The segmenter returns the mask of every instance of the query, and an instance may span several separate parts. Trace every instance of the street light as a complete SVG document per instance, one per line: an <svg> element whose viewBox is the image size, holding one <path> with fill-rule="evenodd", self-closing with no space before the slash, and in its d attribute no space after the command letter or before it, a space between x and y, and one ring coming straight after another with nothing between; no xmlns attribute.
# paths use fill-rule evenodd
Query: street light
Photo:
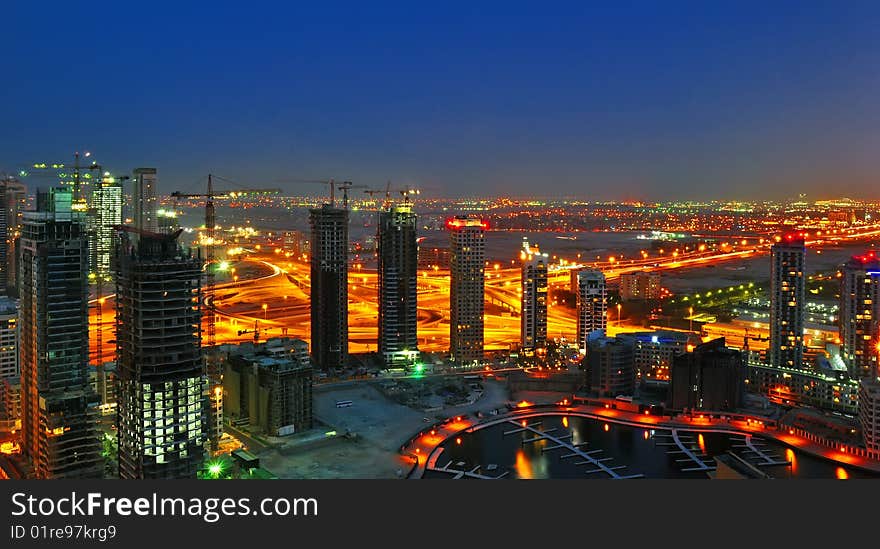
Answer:
<svg viewBox="0 0 880 549"><path fill-rule="evenodd" d="M617 310L618 316L617 323L618 327L620 327L621 319L621 314L622 304L618 303L617 306Z"/></svg>
<svg viewBox="0 0 880 549"><path fill-rule="evenodd" d="M693 307L689 307L689 318L690 326L689 331L693 332Z"/></svg>
<svg viewBox="0 0 880 549"><path fill-rule="evenodd" d="M268 306L265 302L264 304L263 302L262 307L264 314L264 320L268 319L267 318L267 312Z"/></svg>

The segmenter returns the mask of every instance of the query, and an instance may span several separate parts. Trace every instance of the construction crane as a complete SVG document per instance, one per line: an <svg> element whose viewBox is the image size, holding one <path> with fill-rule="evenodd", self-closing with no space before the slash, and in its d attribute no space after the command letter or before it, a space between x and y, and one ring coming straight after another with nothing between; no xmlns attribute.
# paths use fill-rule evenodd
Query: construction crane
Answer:
<svg viewBox="0 0 880 549"><path fill-rule="evenodd" d="M51 169L51 177L59 179L61 184L72 185L72 204L78 204L81 200L81 188L84 179L93 180L91 174L82 174L83 171L89 172L96 171L100 174L104 167L94 160L89 164L80 164L81 158L91 158L91 152L86 152L82 155L77 150L74 154L74 164L71 166L62 162L52 163L39 162L31 164L18 171L17 177L28 179L35 176L42 177L50 176ZM68 176L73 178L69 181L65 181ZM71 168L73 173L67 173Z"/></svg>
<svg viewBox="0 0 880 549"><path fill-rule="evenodd" d="M404 199L404 205L409 204L410 196L419 195L420 191L411 187L407 185L403 189L399 189L398 191Z"/></svg>
<svg viewBox="0 0 880 549"><path fill-rule="evenodd" d="M215 191L213 184L213 175L209 174L207 180L207 193L184 193L177 191L173 192L169 195L178 200L186 198L205 198L205 240L206 256L205 260L206 284L204 299L206 320L207 346L212 350L207 356L206 369L210 385L210 395L214 395L222 392L222 374L219 363L214 353L214 348L216 344L216 334L215 321L216 311L214 302L215 294L215 274L210 267L215 260L215 243L216 215L214 203L215 199L234 197L239 194L258 193L278 193L281 189L250 189ZM219 429L219 425L214 425L211 430L212 446L217 447Z"/></svg>
<svg viewBox="0 0 880 549"><path fill-rule="evenodd" d="M743 350L747 352L749 351L749 341L751 340L756 341L760 341L764 342L769 341L769 337L754 336L750 336L748 327L744 327L744 338L743 336L744 343Z"/></svg>
<svg viewBox="0 0 880 549"><path fill-rule="evenodd" d="M348 189L368 189L368 185L355 185L349 181L345 181L337 186L338 189L343 191L343 208L348 210Z"/></svg>
<svg viewBox="0 0 880 549"><path fill-rule="evenodd" d="M249 333L253 333L253 341L256 346L259 341L261 333L270 330L274 330L279 328L277 327L260 327L259 320L255 319L253 329L240 330L237 332L239 336ZM282 334L286 335L287 330L285 326L282 330Z"/></svg>
<svg viewBox="0 0 880 549"><path fill-rule="evenodd" d="M335 207L335 198L336 180L331 178L331 179L322 180L312 179L279 179L275 181L278 183L308 183L329 185L330 207ZM341 185L351 184L351 182L343 182Z"/></svg>
<svg viewBox="0 0 880 549"><path fill-rule="evenodd" d="M243 189L215 191L213 184L213 175L209 174L207 178L207 193L184 193L177 191L173 192L169 195L177 200L189 198L205 198L205 225L206 259L205 263L206 277L206 286L205 299L207 318L207 346L212 348L215 344L215 327L214 322L215 312L214 308L215 276L210 267L215 261L215 244L216 216L214 200L235 197L240 194L257 193L279 193L280 189L275 188L263 189Z"/></svg>

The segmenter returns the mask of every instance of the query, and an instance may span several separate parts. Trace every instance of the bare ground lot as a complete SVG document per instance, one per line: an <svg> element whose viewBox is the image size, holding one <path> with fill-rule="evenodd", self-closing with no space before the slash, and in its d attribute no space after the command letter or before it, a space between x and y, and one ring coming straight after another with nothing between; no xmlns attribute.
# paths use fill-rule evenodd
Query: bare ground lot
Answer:
<svg viewBox="0 0 880 549"><path fill-rule="evenodd" d="M281 478L322 479L399 478L407 473L411 462L398 454L399 447L412 436L438 418L501 407L507 402L507 388L496 382L486 383L484 396L472 405L451 407L442 411L427 413L398 404L386 398L374 385L363 383L322 388L314 392L314 409L317 426L312 432L293 437L275 447L264 450L258 454L264 467ZM336 401L353 400L351 407L337 408ZM334 430L338 435L323 437L322 433Z"/></svg>

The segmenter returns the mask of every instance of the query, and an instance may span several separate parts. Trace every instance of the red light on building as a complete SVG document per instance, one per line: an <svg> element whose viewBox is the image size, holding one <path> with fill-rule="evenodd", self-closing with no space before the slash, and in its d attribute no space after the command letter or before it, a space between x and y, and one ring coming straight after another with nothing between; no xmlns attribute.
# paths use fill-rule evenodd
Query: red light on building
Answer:
<svg viewBox="0 0 880 549"><path fill-rule="evenodd" d="M489 221L475 216L470 218L458 217L446 218L445 225L448 230L459 230L465 227L479 227L484 230L488 230L489 226Z"/></svg>

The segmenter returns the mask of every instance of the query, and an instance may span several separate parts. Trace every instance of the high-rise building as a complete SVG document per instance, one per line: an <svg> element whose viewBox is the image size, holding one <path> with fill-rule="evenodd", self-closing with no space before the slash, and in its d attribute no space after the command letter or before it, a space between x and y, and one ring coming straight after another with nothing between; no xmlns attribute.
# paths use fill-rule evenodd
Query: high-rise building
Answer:
<svg viewBox="0 0 880 549"><path fill-rule="evenodd" d="M593 336L587 343L587 360L590 383L590 389L600 396L612 397L622 395L633 395L635 387L634 350L632 342L624 339L599 336Z"/></svg>
<svg viewBox="0 0 880 549"><path fill-rule="evenodd" d="M484 357L484 287L485 251L484 232L488 227L488 223L475 214L451 218L446 221L446 226L450 233L450 348L453 361L462 364L469 364L481 361Z"/></svg>
<svg viewBox="0 0 880 549"><path fill-rule="evenodd" d="M675 410L689 409L694 410L733 411L742 404L746 374L744 358L742 352L726 347L724 338L718 338L695 347L693 352L677 355L673 360L669 396L669 407Z"/></svg>
<svg viewBox="0 0 880 549"><path fill-rule="evenodd" d="M22 216L26 206L27 193L25 185L16 179L8 177L0 180L0 292L6 292L12 295L17 295L16 289L16 240L20 235Z"/></svg>
<svg viewBox="0 0 880 549"><path fill-rule="evenodd" d="M97 396L90 383L88 372L88 319L87 312L88 284L86 279L88 250L83 214L72 210L71 190L58 188L37 194L37 211L25 212L19 249L21 406L22 410L23 455L27 458L37 478L90 478L103 476L103 461L97 429Z"/></svg>
<svg viewBox="0 0 880 549"><path fill-rule="evenodd" d="M863 255L853 257L843 266L838 316L839 334L841 342L841 355L852 378L860 379L869 375L877 361L876 347L880 333L880 262L873 251Z"/></svg>
<svg viewBox="0 0 880 549"><path fill-rule="evenodd" d="M416 214L409 203L395 205L379 214L378 245L378 321L378 351L387 367L407 366L412 364L418 355L417 325L418 321L417 296L417 275L418 255Z"/></svg>
<svg viewBox="0 0 880 549"><path fill-rule="evenodd" d="M348 210L324 203L321 208L310 209L311 241L311 351L315 365L320 369L341 368L346 365L348 352L348 286Z"/></svg>
<svg viewBox="0 0 880 549"><path fill-rule="evenodd" d="M598 330L604 337L606 326L606 310L607 306L605 277L603 273L597 270L586 269L578 272L577 278L578 282L577 301L577 344L581 352L586 352L588 339L591 333Z"/></svg>
<svg viewBox="0 0 880 549"><path fill-rule="evenodd" d="M803 236L791 234L782 238L771 247L770 318L769 362L772 366L790 368L803 368L803 339L805 297L805 286L804 265L806 252Z"/></svg>
<svg viewBox="0 0 880 549"><path fill-rule="evenodd" d="M111 258L115 245L116 233L113 226L122 225L123 187L112 177L107 173L93 190L90 214L91 228L89 263L90 274L105 280L109 280L111 269Z"/></svg>
<svg viewBox="0 0 880 549"><path fill-rule="evenodd" d="M548 254L539 252L537 248L530 247L527 241L524 241L521 253L522 264L521 273L521 346L524 351L528 352L546 348L547 342L547 318L548 276Z"/></svg>
<svg viewBox="0 0 880 549"><path fill-rule="evenodd" d="M619 293L622 300L655 300L660 298L660 293L661 289L659 272L636 272L632 273L622 273L619 278L620 284L620 288Z"/></svg>
<svg viewBox="0 0 880 549"><path fill-rule="evenodd" d="M156 216L157 208L157 170L153 168L138 168L133 171L132 200L132 215L134 227L141 230L153 232L158 232L158 225Z"/></svg>
<svg viewBox="0 0 880 549"><path fill-rule="evenodd" d="M157 212L157 218L158 232L165 234L172 233L179 229L180 225L177 211L173 209L159 209Z"/></svg>
<svg viewBox="0 0 880 549"><path fill-rule="evenodd" d="M14 393L19 387L20 374L18 354L18 309L15 301L6 297L0 297L0 431L16 429L20 422L20 395Z"/></svg>
<svg viewBox="0 0 880 549"><path fill-rule="evenodd" d="M115 263L116 287L116 308L117 416L119 473L121 478L195 478L204 460L208 429L208 385L201 347L201 281L203 260L189 249L182 248L177 241L178 232L167 235L143 233L135 240L124 231L120 234Z"/></svg>

